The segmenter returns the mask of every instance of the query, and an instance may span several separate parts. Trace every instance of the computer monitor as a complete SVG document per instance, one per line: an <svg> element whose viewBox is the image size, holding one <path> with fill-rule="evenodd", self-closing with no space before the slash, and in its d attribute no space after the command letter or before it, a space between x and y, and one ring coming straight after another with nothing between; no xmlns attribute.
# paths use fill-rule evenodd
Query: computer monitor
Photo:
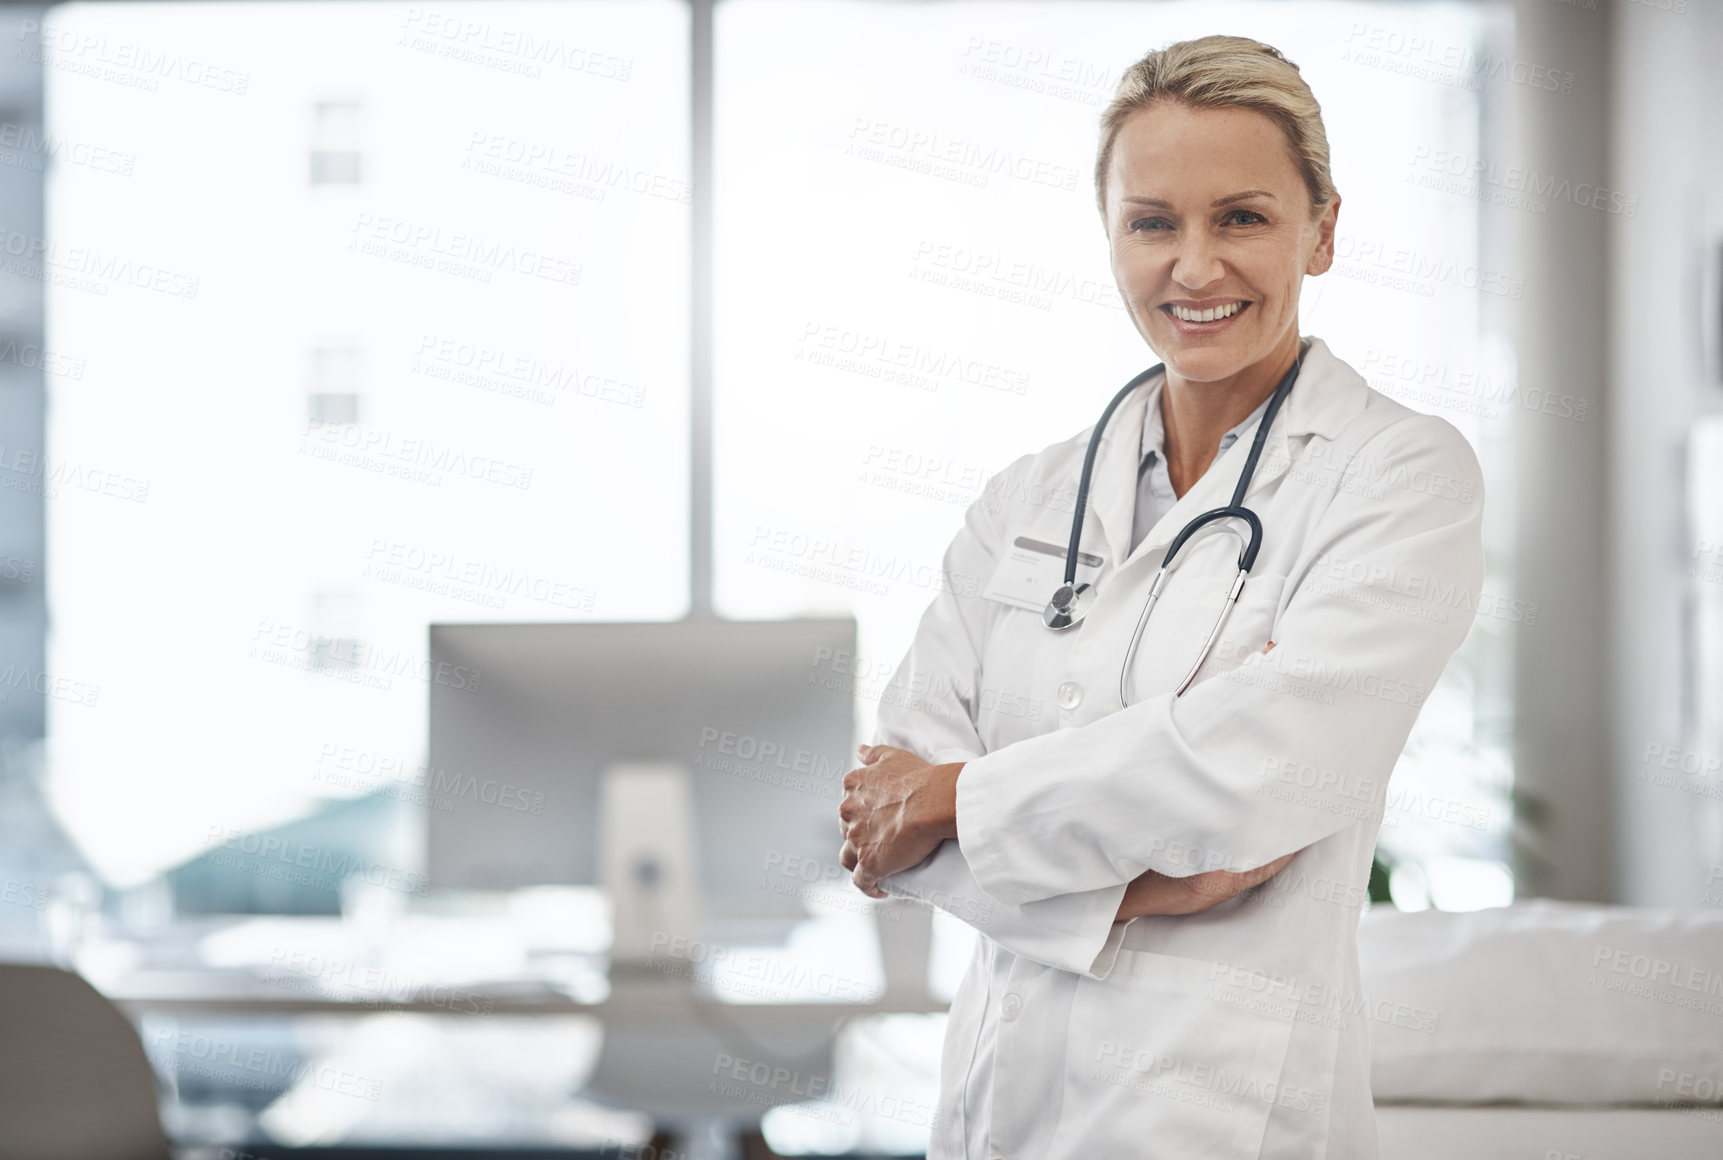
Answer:
<svg viewBox="0 0 1723 1160"><path fill-rule="evenodd" d="M544 884L603 885L601 816L606 770L656 763L688 770L696 875L705 917L786 920L806 913L795 894L769 889L785 858L807 859L823 867L836 863L841 842L837 812L844 773L855 766L855 698L849 680L857 633L853 618L776 621L693 620L655 623L432 624L427 790L429 827L428 872L432 889L505 889Z"/></svg>

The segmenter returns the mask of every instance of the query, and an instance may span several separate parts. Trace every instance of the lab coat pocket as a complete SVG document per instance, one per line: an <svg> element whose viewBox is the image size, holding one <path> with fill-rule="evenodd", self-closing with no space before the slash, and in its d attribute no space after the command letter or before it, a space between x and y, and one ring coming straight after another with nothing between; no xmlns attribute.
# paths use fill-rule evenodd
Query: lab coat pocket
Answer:
<svg viewBox="0 0 1723 1160"><path fill-rule="evenodd" d="M1225 604L1237 567L1220 572L1180 568L1169 574L1158 601L1148 617L1133 665L1129 692L1132 703L1177 688L1201 652ZM1193 684L1236 667L1251 653L1262 651L1269 643L1287 577L1266 572L1251 572Z"/></svg>
<svg viewBox="0 0 1723 1160"><path fill-rule="evenodd" d="M1064 1153L1074 1156L1186 1156L1225 1160L1258 1156L1270 1110L1277 1099L1297 1006L1291 985L1224 963L1122 948L1107 979L1080 978L1073 1001L1066 1058L1063 1116L1058 1135Z"/></svg>

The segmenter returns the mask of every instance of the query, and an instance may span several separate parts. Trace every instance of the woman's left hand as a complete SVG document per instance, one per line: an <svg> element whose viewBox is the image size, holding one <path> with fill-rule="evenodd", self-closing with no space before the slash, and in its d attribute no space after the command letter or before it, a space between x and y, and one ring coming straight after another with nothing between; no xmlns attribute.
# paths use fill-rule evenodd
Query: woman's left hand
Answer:
<svg viewBox="0 0 1723 1160"><path fill-rule="evenodd" d="M1117 913L1117 920L1122 921L1137 917L1190 915L1209 909L1265 882L1286 866L1295 855L1295 851L1256 868L1241 872L1218 870L1182 877L1172 877L1150 870L1128 883Z"/></svg>
<svg viewBox="0 0 1723 1160"><path fill-rule="evenodd" d="M864 764L844 775L845 794L839 808L844 840L840 860L858 888L874 898L888 897L876 884L882 877L921 864L945 838L956 838L955 784L964 763L933 765L911 752L891 746L863 744L858 750Z"/></svg>

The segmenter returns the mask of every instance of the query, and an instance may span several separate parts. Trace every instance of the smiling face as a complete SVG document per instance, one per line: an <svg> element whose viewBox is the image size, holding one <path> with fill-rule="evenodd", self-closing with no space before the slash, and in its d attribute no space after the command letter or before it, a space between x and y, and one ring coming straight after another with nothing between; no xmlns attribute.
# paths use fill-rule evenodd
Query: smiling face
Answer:
<svg viewBox="0 0 1723 1160"><path fill-rule="evenodd" d="M1310 197L1283 132L1266 115L1242 108L1197 108L1163 101L1130 114L1116 136L1106 181L1106 222L1116 283L1137 329L1175 377L1198 382L1232 381L1252 367L1290 365L1296 351L1298 298L1304 274L1321 274L1331 266L1338 196L1313 220Z"/></svg>

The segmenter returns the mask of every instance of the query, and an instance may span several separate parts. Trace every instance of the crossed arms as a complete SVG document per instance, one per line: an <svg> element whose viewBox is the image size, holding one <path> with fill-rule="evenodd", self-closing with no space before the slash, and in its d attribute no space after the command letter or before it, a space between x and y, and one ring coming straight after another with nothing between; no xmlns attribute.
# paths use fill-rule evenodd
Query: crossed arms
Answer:
<svg viewBox="0 0 1723 1160"><path fill-rule="evenodd" d="M1356 451L1382 485L1332 489L1286 568L1289 593L1275 622L1276 649L1251 672L1210 676L1176 699L1168 691L1091 721L990 748L982 741L977 691L983 687L981 653L997 616L1024 615L960 593L989 574L1007 529L983 504L972 505L944 560L949 583L932 600L893 684L920 688L935 674L936 695L882 702L877 739L845 779L843 863L868 893L920 897L954 914L1015 953L1065 969L1105 978L1125 920L1145 915L1192 914L1214 906L1273 875L1300 851L1362 820L1379 821L1388 778L1425 696L1471 625L1465 602L1448 607L1450 594L1476 594L1482 579L1481 488L1475 456L1459 433L1438 418L1392 418ZM1266 769L1279 760L1331 772L1351 799L1313 804L1263 793ZM1431 478L1467 481L1462 500L1423 488Z"/></svg>
<svg viewBox="0 0 1723 1160"><path fill-rule="evenodd" d="M921 865L945 841L956 842L956 784L965 762L932 764L909 750L885 745L862 746L859 751L863 764L844 778L845 795L839 810L845 838L840 858L859 889L875 898L889 897L879 884L881 878ZM1187 915L1208 909L1266 881L1289 862L1296 851L1245 872L1215 870L1177 878L1149 869L1127 883L1115 916L1117 922L1153 915Z"/></svg>

